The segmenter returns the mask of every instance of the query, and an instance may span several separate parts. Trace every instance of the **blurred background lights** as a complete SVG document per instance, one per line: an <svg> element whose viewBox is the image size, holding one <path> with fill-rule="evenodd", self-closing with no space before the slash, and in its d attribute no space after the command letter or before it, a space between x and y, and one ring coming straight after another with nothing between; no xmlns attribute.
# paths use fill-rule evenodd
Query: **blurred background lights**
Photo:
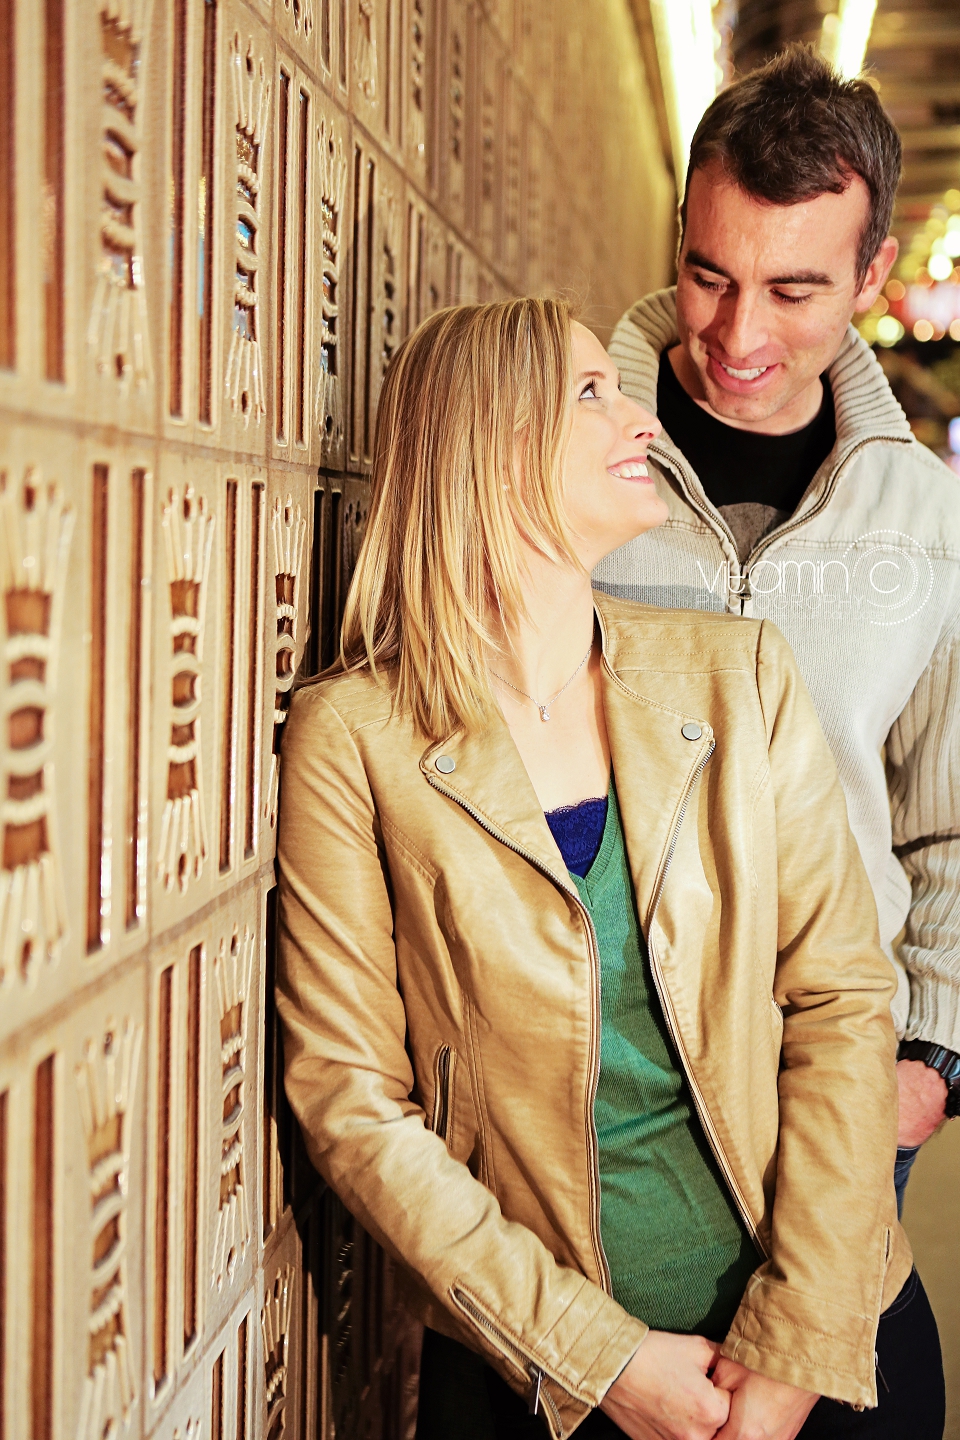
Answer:
<svg viewBox="0 0 960 1440"><path fill-rule="evenodd" d="M932 449L960 476L960 0L782 0L740 0L733 61L743 74L772 54L773 34L759 39L760 16L776 10L785 20L777 38L815 43L844 78L862 76L874 89L900 129L904 144L904 168L891 228L900 250L880 294L853 318L860 335L874 353L918 440Z"/></svg>
<svg viewBox="0 0 960 1440"><path fill-rule="evenodd" d="M927 265L928 272L933 279L937 281L947 280L953 272L953 262L948 254L936 253L931 255Z"/></svg>
<svg viewBox="0 0 960 1440"><path fill-rule="evenodd" d="M885 314L878 319L876 328L877 340L882 346L890 346L895 344L905 335L904 327L901 322L891 315Z"/></svg>
<svg viewBox="0 0 960 1440"><path fill-rule="evenodd" d="M712 0L651 0L651 15L667 105L669 129L676 173L681 186L685 176L691 140L704 111L716 95L718 85Z"/></svg>
<svg viewBox="0 0 960 1440"><path fill-rule="evenodd" d="M821 50L833 63L845 79L854 79L861 73L877 7L877 0L840 0L839 11L824 16L820 45Z"/></svg>

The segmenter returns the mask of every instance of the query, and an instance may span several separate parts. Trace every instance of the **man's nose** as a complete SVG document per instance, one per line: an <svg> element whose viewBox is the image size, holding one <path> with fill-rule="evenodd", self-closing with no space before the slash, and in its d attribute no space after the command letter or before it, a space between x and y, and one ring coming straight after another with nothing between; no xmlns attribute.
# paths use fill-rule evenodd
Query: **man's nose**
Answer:
<svg viewBox="0 0 960 1440"><path fill-rule="evenodd" d="M768 341L767 326L754 296L741 292L721 305L720 322L716 334L727 356L734 361L749 361L752 355L764 347Z"/></svg>

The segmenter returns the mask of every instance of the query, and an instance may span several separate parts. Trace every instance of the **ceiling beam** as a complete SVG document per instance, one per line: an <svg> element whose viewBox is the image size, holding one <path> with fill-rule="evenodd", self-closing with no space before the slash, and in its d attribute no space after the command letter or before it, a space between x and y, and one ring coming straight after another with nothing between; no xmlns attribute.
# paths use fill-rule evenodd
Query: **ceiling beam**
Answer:
<svg viewBox="0 0 960 1440"><path fill-rule="evenodd" d="M879 30L875 28L871 35L868 52L926 48L955 47L960 48L960 21L942 23L936 27L918 27L911 22L910 26L903 29Z"/></svg>
<svg viewBox="0 0 960 1440"><path fill-rule="evenodd" d="M932 207L943 203L944 189L906 194L902 192L898 193L897 207L894 218L894 228L911 226L915 227L926 219L925 211ZM908 215L903 213L904 209L917 210L917 215Z"/></svg>
<svg viewBox="0 0 960 1440"><path fill-rule="evenodd" d="M927 189L942 183L943 188L960 187L960 154L952 159L935 162L918 162L905 167L901 193L919 188Z"/></svg>
<svg viewBox="0 0 960 1440"><path fill-rule="evenodd" d="M905 152L928 150L943 150L960 149L960 125L946 125L939 127L898 127Z"/></svg>
<svg viewBox="0 0 960 1440"><path fill-rule="evenodd" d="M928 77L918 77L910 80L898 79L882 80L880 88L880 97L885 106L922 103L927 104L940 103L953 104L960 103L960 79L948 80L940 80Z"/></svg>

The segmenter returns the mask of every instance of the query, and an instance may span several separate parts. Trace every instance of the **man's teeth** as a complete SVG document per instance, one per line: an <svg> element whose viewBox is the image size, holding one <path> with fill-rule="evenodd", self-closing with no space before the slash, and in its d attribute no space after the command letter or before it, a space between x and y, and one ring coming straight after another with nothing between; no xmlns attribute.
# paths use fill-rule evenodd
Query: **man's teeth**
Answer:
<svg viewBox="0 0 960 1440"><path fill-rule="evenodd" d="M611 468L611 473L618 478L637 478L647 476L648 472L646 466L641 463L630 463Z"/></svg>
<svg viewBox="0 0 960 1440"><path fill-rule="evenodd" d="M724 370L733 377L744 380L751 380L756 378L763 374L769 367L766 366L748 369L736 369L721 362L719 362Z"/></svg>

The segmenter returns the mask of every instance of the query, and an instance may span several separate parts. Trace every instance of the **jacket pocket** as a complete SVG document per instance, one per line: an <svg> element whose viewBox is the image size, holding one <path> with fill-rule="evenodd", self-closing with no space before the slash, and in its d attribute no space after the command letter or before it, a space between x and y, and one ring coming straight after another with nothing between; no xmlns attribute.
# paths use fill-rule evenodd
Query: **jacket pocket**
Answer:
<svg viewBox="0 0 960 1440"><path fill-rule="evenodd" d="M435 1134L449 1145L449 1133L451 1129L453 1081L456 1059L456 1052L449 1044L443 1044L438 1048L434 1063L434 1101L431 1127Z"/></svg>

